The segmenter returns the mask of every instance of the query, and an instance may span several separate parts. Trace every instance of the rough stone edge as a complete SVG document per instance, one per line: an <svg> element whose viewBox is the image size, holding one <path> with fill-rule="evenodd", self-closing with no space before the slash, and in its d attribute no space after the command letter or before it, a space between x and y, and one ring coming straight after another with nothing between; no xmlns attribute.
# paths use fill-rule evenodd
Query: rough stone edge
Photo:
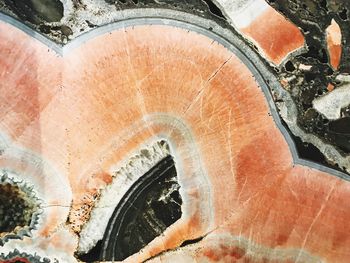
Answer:
<svg viewBox="0 0 350 263"><path fill-rule="evenodd" d="M11 239L18 239L23 240L24 237L32 237L32 231L37 229L39 223L40 217L43 213L42 202L37 196L34 190L34 187L27 182L26 181L17 179L13 174L4 169L0 169L0 184L5 184L7 183L14 186L18 187L21 191L25 193L30 200L35 204L36 208L31 217L31 220L29 225L20 228L6 234L2 237L0 237L0 247L2 246Z"/></svg>
<svg viewBox="0 0 350 263"><path fill-rule="evenodd" d="M79 244L77 252L80 254L86 253L95 246L98 241L102 239L105 232L105 230L113 212L120 201L132 185L143 175L164 158L170 154L170 149L168 144L163 140L158 140L151 144L147 143L134 152L131 156L111 169L111 173L113 176L113 181L106 188L102 190L99 200L95 204L95 206L92 210L90 218L86 224L84 225L80 234Z"/></svg>
<svg viewBox="0 0 350 263"><path fill-rule="evenodd" d="M184 12L188 12L194 15L214 20L219 23L225 24L226 22L223 17L218 16L211 11L209 5L203 0L197 2L199 3L189 1L177 2L177 0L169 1L161 1L153 0L153 2L147 2L147 6L141 0L138 4L133 1L127 1L123 4L117 0L113 3L109 3L104 0L59 0L63 5L64 11L63 16L59 22L47 22L43 21L39 24L21 20L19 17L6 3L0 2L1 12L8 15L36 31L43 36L49 39L56 44L60 46L64 45L83 34L92 30L95 28L105 24L111 23L124 19L120 15L121 7L117 5L118 1L122 5L125 10L138 9L144 8L147 9L164 9ZM48 32L42 32L41 26L44 26L54 28ZM217 6L218 6L216 1L211 1Z"/></svg>

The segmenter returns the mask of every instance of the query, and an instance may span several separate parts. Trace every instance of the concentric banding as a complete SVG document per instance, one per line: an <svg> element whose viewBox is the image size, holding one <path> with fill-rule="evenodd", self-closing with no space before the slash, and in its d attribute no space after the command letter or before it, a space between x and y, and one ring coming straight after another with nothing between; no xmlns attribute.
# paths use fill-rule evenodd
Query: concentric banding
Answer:
<svg viewBox="0 0 350 263"><path fill-rule="evenodd" d="M125 138L121 130L148 114L154 114L178 110L195 135L195 145L189 143L190 149L198 147L209 178L210 188L214 193L214 216L215 226L235 235L249 237L250 241L255 239L269 247L274 247L279 245L299 247L317 253L324 253L324 257L338 256L347 249L340 233L342 224L333 226L337 231L335 240L339 240L337 250L331 250L329 244L318 238L316 242L299 241L295 235L289 240L284 235L293 225L298 225L298 236L308 236L316 218L312 210L320 204L329 206L325 212L328 217L322 223L334 223L332 216L337 215L343 219L348 217L345 209L341 210L341 205L335 206L337 199L328 199L332 195L347 196L345 183L339 179L328 174L312 169L294 163L287 144L280 131L284 131L263 78L267 80L270 75L263 71L259 72L253 63L233 47L222 39L214 37L221 45L207 37L209 33L202 35L196 33L204 30L192 31L193 25L182 23L180 29L167 25L169 20L157 19L158 24L154 26L152 18L147 26L141 25L119 31L122 37L115 37L119 32L111 32L114 24L105 28L106 36L99 36L83 44L85 38L74 47L81 46L73 53L67 53L61 61L65 60L65 84L70 83L70 89L65 89L65 104L73 107L68 109L56 107L62 105L62 100L50 108L51 112L45 116L41 115L43 130L48 143L45 154L56 153L54 143L60 140L57 135L65 135L64 124L70 125L73 136L61 136L70 139L69 146L78 150L71 155L75 157L86 149L95 150L94 146L101 146L101 141L107 144L106 151L117 150L123 155L145 140L145 136L138 137L128 149L123 149ZM163 89L150 85L145 87L129 85L141 83L131 79L124 89L117 89L116 92L125 92L130 100L115 98L96 105L96 98L101 98L100 94L106 95L127 71L116 72L123 67L127 69L135 76L135 67L130 67L130 62L142 62L138 52L124 54L127 59L125 63L116 63L116 56L110 62L113 45L120 47L128 46L128 33L133 32L133 36L140 36L139 46L144 47L146 41L150 41L154 46L161 41L154 41L156 36L164 37L168 31L176 32L172 40L184 43L181 34L198 40L198 45L185 45L184 52L190 47L197 47L205 42L209 46L221 47L222 55L216 50L212 55L217 58L222 56L202 80L216 83L203 91L203 100L196 100L196 95L200 93L201 81L189 83L188 88L180 91L184 94L191 93L188 97L179 96L184 104L171 103L176 95L165 94L161 91L175 91L167 86ZM120 162L120 156L106 160L105 156L99 155L103 150L99 147L100 152L91 154L91 158L79 159L86 161L69 168L69 178L75 192L86 190L80 180L92 177L88 167L90 163L105 170L110 165L109 161ZM87 119L79 119L81 126L62 121L61 126L54 130L47 124L52 116L61 117L76 112L82 113L82 109L90 110ZM160 76L169 78L166 84L175 82L173 76L181 71L185 75L190 71L185 67L191 64L190 61L177 64L176 70L171 67L180 56L175 56L173 63L155 63L169 66L171 74ZM185 159L193 155L181 142L175 150ZM108 111L113 122L105 122L107 102L112 109ZM294 202L292 206L287 206L286 201L294 200L295 196L307 201ZM157 135L157 126L144 131L149 135ZM263 88L275 120L271 117L266 99L258 86ZM154 103L150 98L170 98L158 104ZM116 143L110 148L105 138L111 139L114 135ZM182 136L171 130L168 137L177 139ZM101 74L100 61L105 63L106 75ZM202 200L196 194L198 188L194 188L192 200ZM102 89L105 93L98 92L94 96L87 91ZM137 112L137 116L131 120L127 118L131 113ZM147 28L151 34L143 34L142 26ZM75 92L85 99L77 102ZM267 204L276 206L279 210L266 208ZM167 242L166 246L170 248L179 245ZM198 52L208 58L206 46L203 52ZM206 64L202 61L193 65L198 67ZM315 231L313 238L317 235L323 236L321 231ZM269 219L270 211L279 211ZM299 221L290 222L286 219L295 219L296 214ZM103 129L88 131L97 126ZM62 166L63 161L57 158L57 162ZM270 84L276 82L272 75ZM247 51L250 59L255 56ZM170 121L163 126L175 124ZM209 58L209 67L214 60ZM146 75L156 78L157 74ZM285 190L286 185L293 190ZM311 190L305 187L312 184ZM70 90L75 93L66 95ZM60 113L54 116L56 109ZM110 64L119 66L111 68ZM123 110L122 118L119 110ZM259 236L251 235L259 232ZM188 235L184 230L181 234ZM97 48L101 54L96 54ZM88 139L93 139L90 145ZM147 97L150 101L142 100ZM89 51L94 54L89 56ZM95 114L101 118L95 118Z"/></svg>

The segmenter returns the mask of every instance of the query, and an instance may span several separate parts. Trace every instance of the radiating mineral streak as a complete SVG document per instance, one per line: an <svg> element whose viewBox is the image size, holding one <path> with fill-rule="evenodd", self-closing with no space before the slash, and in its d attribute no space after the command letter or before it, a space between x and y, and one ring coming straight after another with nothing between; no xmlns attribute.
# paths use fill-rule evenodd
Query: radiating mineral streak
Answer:
<svg viewBox="0 0 350 263"><path fill-rule="evenodd" d="M22 239L7 240L0 248L0 261L11 260L15 257L64 262L77 262L78 258L90 253L106 259L105 254L120 255L127 262L141 262L145 260L175 262L181 258L187 261L230 262L237 260L259 262L347 262L350 257L350 182L346 174L299 158L294 143L279 116L274 102L287 92L266 65L282 63L290 54L305 44L298 28L267 6L260 15L275 22L268 26L251 16L251 23L239 32L258 44L258 52L236 33L207 18L168 9L137 9L116 10L95 28L79 37L63 47L52 42L8 16L0 15L0 169L10 172L16 178L31 185L42 209L36 228ZM294 104L286 99L280 113L289 125L296 120ZM128 241L139 232L137 246L127 247ZM91 12L79 1L74 1L80 12ZM162 202L165 214L159 213L158 202ZM309 71L314 69L305 63L301 70ZM120 5L103 3L104 7L115 8ZM72 36L66 27L66 38L64 44ZM172 169L169 176L161 177L168 169ZM73 36L78 36L77 27L72 29ZM334 148L326 146L328 153L334 153ZM165 179L152 181L152 175ZM339 92L337 86L329 95ZM143 230L152 232L151 239ZM263 32L272 34L267 39ZM142 228L137 222L146 222Z"/></svg>

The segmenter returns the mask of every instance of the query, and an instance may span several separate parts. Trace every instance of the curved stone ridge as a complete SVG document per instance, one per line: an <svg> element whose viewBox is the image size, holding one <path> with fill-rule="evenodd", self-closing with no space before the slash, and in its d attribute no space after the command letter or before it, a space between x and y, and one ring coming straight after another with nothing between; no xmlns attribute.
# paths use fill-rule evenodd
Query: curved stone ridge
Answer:
<svg viewBox="0 0 350 263"><path fill-rule="evenodd" d="M12 103L4 105L6 121L2 122L17 143L29 148L41 149L40 153L53 162L70 184L75 204L79 204L81 194L96 191L111 180L111 166L121 163L122 158L150 138L163 136L171 139L174 145L181 188L186 190L183 196L183 207L189 199L193 204L185 209L179 224L154 240L134 257L134 262L140 262L163 251L177 247L187 240L224 233L247 240L247 247L256 244L269 250L265 261L274 261L274 252L280 256L291 247L305 251L313 257L338 262L346 262L350 255L349 247L350 217L350 185L343 175L307 162L302 163L296 154L290 139L278 116L266 84L277 86L277 80L256 55L238 37L206 20L197 27L193 25L197 20L182 22L157 17L157 19L131 19L117 26L113 24L84 39L62 57L52 55L46 46L7 24L3 25L4 50L17 50L6 55L1 65L10 76L4 79L4 83L12 81L12 59L23 54L35 54L35 61L27 61L36 67L38 74L34 87L39 91L40 112L32 112L32 105L25 104L12 115ZM14 98L8 93L1 93L5 102L32 101L33 96L16 89L20 94ZM148 116L174 116L188 127L189 132L183 132L174 119L163 117L164 122L150 122ZM55 248L66 241L67 233L48 243ZM50 78L55 72L58 76L54 84ZM205 180L196 180L198 174L204 174ZM206 209L212 213L204 213L197 207ZM213 24L212 31L203 29ZM40 132L39 139L32 137Z"/></svg>
<svg viewBox="0 0 350 263"><path fill-rule="evenodd" d="M181 210L182 199L179 193L180 186L177 182L175 164L172 156L167 156L157 164L149 171L134 183L118 205L109 221L102 244L101 259L104 261L118 261L123 260L142 249L155 238L163 233L166 229L180 218L182 213Z"/></svg>
<svg viewBox="0 0 350 263"><path fill-rule="evenodd" d="M21 239L26 236L31 237L31 232L37 225L41 211L40 208L40 203L35 194L33 188L29 187L27 183L15 181L8 176L7 172L0 172L0 246L2 245L10 239Z"/></svg>
<svg viewBox="0 0 350 263"><path fill-rule="evenodd" d="M72 224L73 229L77 229L82 228L80 233L79 250L80 253L87 253L92 247L96 245L97 241L102 239L106 229L109 220L115 208L122 199L124 195L128 192L130 187L154 166L171 153L168 145L163 139L151 145L146 145L134 155L126 161L125 165L112 168L113 180L106 188L102 190L90 211L87 211L89 220L88 218L87 222L82 221L81 214L85 213L80 209L76 211L73 210L70 216L70 221ZM78 224L84 224L85 224L81 226Z"/></svg>
<svg viewBox="0 0 350 263"><path fill-rule="evenodd" d="M65 44L71 40L102 25L110 23L112 20L116 21L123 20L120 10L150 8L156 10L160 8L177 11L183 11L224 23L225 19L219 7L217 6L215 1L209 0L188 0L184 1L172 0L103 0L100 1L90 0L0 0L0 11L20 20L25 24L59 44Z"/></svg>

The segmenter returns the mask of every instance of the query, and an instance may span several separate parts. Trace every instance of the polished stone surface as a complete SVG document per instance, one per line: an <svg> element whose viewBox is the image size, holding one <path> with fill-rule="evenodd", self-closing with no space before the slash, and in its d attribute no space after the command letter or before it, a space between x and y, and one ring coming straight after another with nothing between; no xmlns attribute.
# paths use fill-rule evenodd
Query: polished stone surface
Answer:
<svg viewBox="0 0 350 263"><path fill-rule="evenodd" d="M15 181L22 179L41 202L37 227L30 230L30 235L6 241L0 251L1 260L8 262L19 256L63 262L75 262L96 247L118 247L114 257L131 262L151 261L184 262L208 261L213 262L346 262L350 256L350 227L347 223L350 217L350 182L347 174L300 158L288 129L296 118L293 104L289 104L288 79L284 82L270 71L269 66L280 63L304 43L302 36L281 49L268 49L255 27L247 31L259 44L258 53L237 34L207 19L167 10L143 10L122 13L129 19L97 28L71 42L62 48L6 16L1 17L0 32L0 168ZM166 157L171 168L168 179L134 187L159 166ZM266 9L271 19L297 32L297 28L270 9ZM142 233L141 223L150 226L156 217L161 227L151 235ZM348 127L339 121L329 127L338 133ZM285 39L274 29L266 28L274 32L273 39ZM328 147L322 154L334 153L334 148ZM307 64L297 66L306 72L309 68ZM294 70L292 62L285 67ZM161 201L164 208L154 206ZM124 231L113 234L118 227ZM130 211L121 216L118 211ZM265 63L269 53L272 59ZM289 30L284 36L289 39Z"/></svg>

